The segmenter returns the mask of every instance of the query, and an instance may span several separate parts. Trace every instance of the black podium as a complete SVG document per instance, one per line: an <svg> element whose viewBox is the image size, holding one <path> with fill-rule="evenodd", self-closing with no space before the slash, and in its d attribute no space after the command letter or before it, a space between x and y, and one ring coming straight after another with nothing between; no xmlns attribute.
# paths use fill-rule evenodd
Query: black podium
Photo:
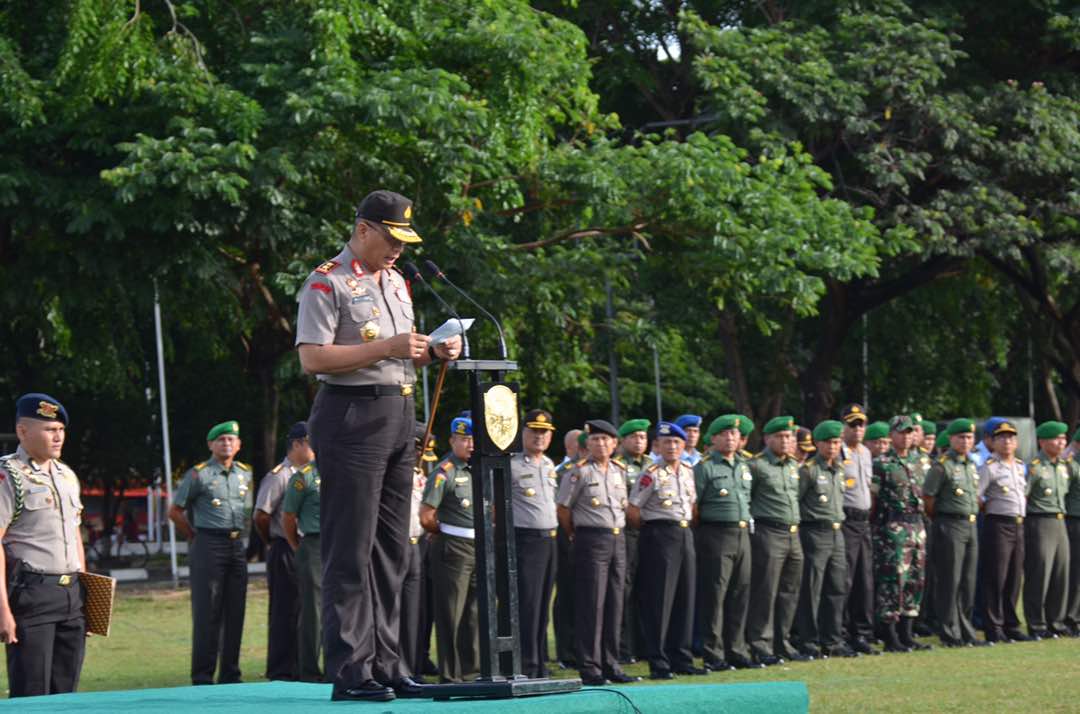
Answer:
<svg viewBox="0 0 1080 714"><path fill-rule="evenodd" d="M470 463L473 495L477 582L480 677L475 682L425 685L425 695L436 700L455 698L506 698L577 691L582 687L580 679L530 679L521 674L516 552L514 538L510 468L510 455L518 441L519 409L516 384L504 382L505 372L517 370L516 362L505 360L460 360L451 364L451 368L468 374L474 442L474 449Z"/></svg>

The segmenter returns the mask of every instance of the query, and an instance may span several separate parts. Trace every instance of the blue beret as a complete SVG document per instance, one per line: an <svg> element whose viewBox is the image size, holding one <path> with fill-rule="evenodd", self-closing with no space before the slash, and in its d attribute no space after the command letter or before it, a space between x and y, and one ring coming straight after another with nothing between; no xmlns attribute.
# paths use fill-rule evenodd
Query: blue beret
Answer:
<svg viewBox="0 0 1080 714"><path fill-rule="evenodd" d="M678 423L673 423L664 421L659 423L657 427L656 434L657 438L664 437L677 437L685 441L687 437L686 433Z"/></svg>
<svg viewBox="0 0 1080 714"><path fill-rule="evenodd" d="M23 418L29 418L47 421L59 421L65 425L68 425L68 415L64 407L59 401L44 393L26 393L18 399L16 405L16 419Z"/></svg>
<svg viewBox="0 0 1080 714"><path fill-rule="evenodd" d="M293 424L288 431L286 437L290 441L306 438L308 434L307 426L305 421L300 421Z"/></svg>
<svg viewBox="0 0 1080 714"><path fill-rule="evenodd" d="M684 429L689 426L699 428L702 421L702 417L697 415L689 414L685 414L676 418L674 424Z"/></svg>
<svg viewBox="0 0 1080 714"><path fill-rule="evenodd" d="M451 435L467 435L471 436L473 434L472 425L472 421L470 418L458 417L451 422Z"/></svg>

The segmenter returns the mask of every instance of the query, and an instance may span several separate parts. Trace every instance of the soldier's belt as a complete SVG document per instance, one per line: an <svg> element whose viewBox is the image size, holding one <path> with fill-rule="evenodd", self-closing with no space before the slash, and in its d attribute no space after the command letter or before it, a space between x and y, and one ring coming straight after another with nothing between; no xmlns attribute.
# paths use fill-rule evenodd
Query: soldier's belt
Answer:
<svg viewBox="0 0 1080 714"><path fill-rule="evenodd" d="M760 518L756 519L756 523L766 526L787 531L791 533L797 533L799 528L799 524L791 524L783 522Z"/></svg>
<svg viewBox="0 0 1080 714"><path fill-rule="evenodd" d="M804 521L800 524L805 528L806 527L823 530L839 530L843 524L838 521L832 521L816 520L814 521Z"/></svg>
<svg viewBox="0 0 1080 714"><path fill-rule="evenodd" d="M317 532L305 533L301 535L301 539L316 539L316 540L320 538L320 532L316 531Z"/></svg>
<svg viewBox="0 0 1080 714"><path fill-rule="evenodd" d="M869 521L870 517L870 510L858 509L850 507L844 507L843 510L847 520L856 521Z"/></svg>
<svg viewBox="0 0 1080 714"><path fill-rule="evenodd" d="M228 538L228 539L235 540L240 538L242 534L242 530L226 529L196 528L197 534L204 534L212 536Z"/></svg>
<svg viewBox="0 0 1080 714"><path fill-rule="evenodd" d="M400 396L405 397L412 396L415 390L414 384L376 385L349 385L327 384L323 386L329 393L346 395L350 396L381 397Z"/></svg>
<svg viewBox="0 0 1080 714"><path fill-rule="evenodd" d="M439 528L440 532L450 535L463 538L471 539L475 539L475 530L472 528L468 528L456 526L450 524L439 522Z"/></svg>
<svg viewBox="0 0 1080 714"><path fill-rule="evenodd" d="M1024 516L997 514L986 514L986 518L989 520L1005 522L1017 524L1022 524L1024 520Z"/></svg>
<svg viewBox="0 0 1080 714"><path fill-rule="evenodd" d="M515 527L515 532L527 535L531 535L544 538L555 538L557 534L557 530L553 528L543 528L539 529L531 528L525 528Z"/></svg>
<svg viewBox="0 0 1080 714"><path fill-rule="evenodd" d="M1028 518L1047 518L1061 520L1065 517L1063 513L1028 513Z"/></svg>
<svg viewBox="0 0 1080 714"><path fill-rule="evenodd" d="M700 526L725 528L742 529L748 528L748 522L744 520L738 521L702 521Z"/></svg>
<svg viewBox="0 0 1080 714"><path fill-rule="evenodd" d="M658 526L688 528L690 524L688 520L683 519L679 520L667 519L654 519L645 521L643 525L650 526Z"/></svg>
<svg viewBox="0 0 1080 714"><path fill-rule="evenodd" d="M611 528L605 527L581 526L575 528L575 531L609 534L614 535L620 535L623 530L621 527L615 527Z"/></svg>
<svg viewBox="0 0 1080 714"><path fill-rule="evenodd" d="M24 585L36 585L40 584L55 585L63 587L67 587L79 582L78 573L65 573L59 574L43 573L23 570L19 578L19 584Z"/></svg>
<svg viewBox="0 0 1080 714"><path fill-rule="evenodd" d="M943 513L937 513L935 517L950 520L957 520L966 521L974 524L978 518L975 514L965 514Z"/></svg>
<svg viewBox="0 0 1080 714"><path fill-rule="evenodd" d="M885 520L888 522L891 521L896 522L919 523L923 523L923 518L922 514L894 513L890 513Z"/></svg>

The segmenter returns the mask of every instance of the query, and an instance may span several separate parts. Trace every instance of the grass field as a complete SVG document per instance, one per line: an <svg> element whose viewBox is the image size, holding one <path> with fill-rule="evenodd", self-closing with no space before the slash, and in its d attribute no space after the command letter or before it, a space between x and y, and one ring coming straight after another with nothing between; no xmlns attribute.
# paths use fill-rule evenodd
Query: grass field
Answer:
<svg viewBox="0 0 1080 714"><path fill-rule="evenodd" d="M682 678L675 683L712 683L793 680L805 682L809 688L813 712L978 712L1023 711L1027 712L1080 711L1080 639L1066 639L1046 642L1000 645L990 648L951 650L936 647L932 652L832 660L767 669ZM143 590L120 589L112 634L109 638L91 637L88 644L80 691L178 686L189 685L190 643L190 607L187 589ZM249 596L241 663L244 681L251 682L262 680L267 634L267 594L262 577L253 577ZM627 668L632 674L647 675L647 666L640 664ZM0 687L7 692L6 670L0 673Z"/></svg>

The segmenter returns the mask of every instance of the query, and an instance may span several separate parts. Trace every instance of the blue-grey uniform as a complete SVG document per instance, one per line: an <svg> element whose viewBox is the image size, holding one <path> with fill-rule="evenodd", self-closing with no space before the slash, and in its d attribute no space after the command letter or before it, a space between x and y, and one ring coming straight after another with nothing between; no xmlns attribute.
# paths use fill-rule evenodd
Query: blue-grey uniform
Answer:
<svg viewBox="0 0 1080 714"><path fill-rule="evenodd" d="M248 578L243 537L247 530L253 500L251 467L236 460L228 467L212 458L196 465L187 472L174 493L174 505L189 512L196 534L189 553L193 630L191 677L194 684L212 684L220 655L219 684L240 682L239 656L244 622Z"/></svg>
<svg viewBox="0 0 1080 714"><path fill-rule="evenodd" d="M1018 459L1007 462L992 454L979 469L978 495L984 506L985 520L981 536L982 584L985 601L985 632L987 641L1003 641L1021 636L1017 605L1021 590L1025 548L1023 526L1026 510L1024 464ZM1014 426L1007 421L999 424L993 434L1017 433Z"/></svg>
<svg viewBox="0 0 1080 714"><path fill-rule="evenodd" d="M321 613L322 569L320 551L320 495L321 479L316 463L309 463L292 473L287 485L282 507L283 512L296 515L300 543L295 555L299 612L297 643L298 651L298 678L303 681L319 681L322 677L319 661L321 646Z"/></svg>
<svg viewBox="0 0 1080 714"><path fill-rule="evenodd" d="M83 613L83 590L77 574L84 569L80 528L82 509L79 481L71 469L55 458L36 464L21 445L15 453L0 458L0 528L7 573L8 603L15 623L17 643L6 645L8 684L12 698L69 692L77 688L84 656L85 620ZM16 416L67 423L67 415L59 403L46 395L34 393L19 399Z"/></svg>
<svg viewBox="0 0 1080 714"><path fill-rule="evenodd" d="M286 538L282 524L283 510L282 506L289 479L298 470L287 457L261 479L255 501L255 508L269 516L269 538L266 562L269 597L269 624L266 673L267 680L294 680L297 675L297 630L299 610L294 554Z"/></svg>
<svg viewBox="0 0 1080 714"><path fill-rule="evenodd" d="M512 503L518 571L519 613L523 673L531 677L547 677L542 656L548 628L548 615L555 578L557 551L556 543L557 521L555 500L557 484L554 462L544 454L534 455L519 453L511 458ZM554 429L550 415L538 410L526 415L526 428Z"/></svg>

